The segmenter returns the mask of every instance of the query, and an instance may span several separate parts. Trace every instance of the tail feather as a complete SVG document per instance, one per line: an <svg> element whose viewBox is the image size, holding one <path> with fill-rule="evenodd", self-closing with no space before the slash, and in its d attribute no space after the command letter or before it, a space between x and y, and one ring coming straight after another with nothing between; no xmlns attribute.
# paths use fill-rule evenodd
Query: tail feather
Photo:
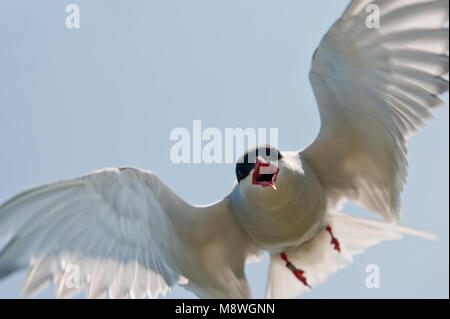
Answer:
<svg viewBox="0 0 450 319"><path fill-rule="evenodd" d="M329 214L329 223L332 227L334 235L339 241L341 252L336 251L331 244L330 234L325 229L319 233L310 241L287 253L292 263L303 270L307 281L311 287L315 287L326 280L328 276L349 265L353 260L353 256L361 253L369 247L384 241L401 239L403 234L432 239L436 239L434 235L407 227L386 222L373 220L342 214ZM295 278L280 256L273 254L271 258L266 296L268 298L293 298L311 289Z"/></svg>

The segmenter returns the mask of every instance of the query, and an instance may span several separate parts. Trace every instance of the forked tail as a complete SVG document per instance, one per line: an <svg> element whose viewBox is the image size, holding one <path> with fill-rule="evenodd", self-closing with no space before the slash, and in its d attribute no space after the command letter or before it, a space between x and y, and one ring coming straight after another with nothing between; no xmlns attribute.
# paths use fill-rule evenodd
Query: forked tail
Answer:
<svg viewBox="0 0 450 319"><path fill-rule="evenodd" d="M294 298L325 281L328 276L351 263L354 255L360 254L367 248L383 241L400 239L403 234L412 235L430 239L436 239L434 235L407 227L386 222L373 220L342 214L329 214L329 226L319 233L310 241L304 244L300 248L285 252L289 259L290 268L301 267L303 281L298 280L286 265L286 261L278 254L271 255L271 260L266 294L266 298ZM339 250L336 249L336 237L339 241Z"/></svg>

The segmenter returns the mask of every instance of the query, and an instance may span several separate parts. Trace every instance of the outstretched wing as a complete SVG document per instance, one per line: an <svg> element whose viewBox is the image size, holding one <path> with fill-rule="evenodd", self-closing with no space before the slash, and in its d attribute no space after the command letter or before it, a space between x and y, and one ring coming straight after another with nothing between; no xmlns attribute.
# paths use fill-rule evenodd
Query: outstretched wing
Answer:
<svg viewBox="0 0 450 319"><path fill-rule="evenodd" d="M331 28L322 40L313 58L310 79L319 108L322 125L318 138L302 154L311 164L323 186L331 205L336 204L346 198L354 201L390 221L398 220L400 216L400 194L407 177L407 139L432 116L431 109L443 103L438 96L448 90L448 82L443 76L449 72L448 41L449 0L354 0L341 18ZM371 14L376 14L376 8L380 9L381 18L379 28L373 23ZM366 11L368 3L373 5Z"/></svg>
<svg viewBox="0 0 450 319"><path fill-rule="evenodd" d="M252 248L246 237L235 222L226 200L208 207L194 207L184 202L151 172L128 168L118 169L105 169L83 177L42 186L23 193L0 206L0 236L10 234L10 239L0 254L0 278L22 268L29 267L22 291L27 295L36 293L53 279L57 297L69 297L86 287L86 297L95 298L107 295L112 298L129 297L155 297L160 293L164 294L169 288L178 283L182 283L199 295L206 297L245 296L249 294L243 273L245 261ZM211 290L218 287L224 288L219 291Z"/></svg>
<svg viewBox="0 0 450 319"><path fill-rule="evenodd" d="M433 235L406 227L394 224L341 214L330 214L328 220L333 229L333 233L339 240L341 252L337 252L333 247L329 233L325 230L319 233L310 241L296 249L287 252L290 261L304 271L303 275L306 279L308 284L313 288L325 281L328 276L349 265L353 260L353 256L360 254L366 249L383 241L400 239L403 234L418 236L430 239L434 239ZM268 283L266 293L266 298L293 298L311 289L301 282L287 269L284 261L277 255L271 255Z"/></svg>

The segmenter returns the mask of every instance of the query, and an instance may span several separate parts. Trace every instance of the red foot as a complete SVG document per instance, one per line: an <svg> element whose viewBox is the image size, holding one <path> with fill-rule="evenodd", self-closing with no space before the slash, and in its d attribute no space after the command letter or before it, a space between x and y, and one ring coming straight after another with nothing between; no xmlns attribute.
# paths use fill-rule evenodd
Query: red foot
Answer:
<svg viewBox="0 0 450 319"><path fill-rule="evenodd" d="M331 236L331 244L333 244L335 250L338 250L336 251L341 252L340 244L338 240L334 237L331 226L329 224L326 228L326 230Z"/></svg>
<svg viewBox="0 0 450 319"><path fill-rule="evenodd" d="M298 269L290 262L285 253L281 253L280 256L286 263L286 267L287 267L292 271L296 278L300 281L306 286L310 288L312 287L308 284L306 277L305 277L302 275L306 272L302 271L304 270Z"/></svg>

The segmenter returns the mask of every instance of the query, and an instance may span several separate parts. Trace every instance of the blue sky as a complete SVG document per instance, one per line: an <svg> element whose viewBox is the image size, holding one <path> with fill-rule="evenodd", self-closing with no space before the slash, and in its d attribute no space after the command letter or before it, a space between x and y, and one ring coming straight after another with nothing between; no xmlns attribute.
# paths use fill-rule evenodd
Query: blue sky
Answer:
<svg viewBox="0 0 450 319"><path fill-rule="evenodd" d="M104 167L130 165L153 170L184 199L197 205L217 201L229 192L235 178L233 164L173 164L169 157L173 142L169 139L171 130L177 127L191 129L193 120L200 119L204 127L231 128L237 127L278 128L280 150L293 150L305 147L316 137L320 124L315 101L307 78L311 57L321 38L347 5L347 0L297 1L240 0L98 1L74 0L81 10L81 29L71 31L65 27L65 6L72 2L44 0L37 1L5 0L0 5L0 30L2 42L0 46L0 202L25 189L46 182L77 176ZM353 265L330 277L328 281L302 297L307 298L425 298L430 297L449 298L449 198L448 105L435 111L436 118L410 141L409 182L403 194L403 224L435 233L439 239L434 241L408 237L396 242L383 243L356 257ZM246 270L255 297L263 297L267 277L268 259L266 255L261 264L250 264ZM20 287L24 276L22 272L0 281L0 298L16 298L20 296ZM381 284L379 289L365 288L366 267L369 263L380 266ZM344 212L366 216L373 216L354 205L346 205ZM194 296L180 287L167 295L173 298ZM39 297L53 297L50 288Z"/></svg>

